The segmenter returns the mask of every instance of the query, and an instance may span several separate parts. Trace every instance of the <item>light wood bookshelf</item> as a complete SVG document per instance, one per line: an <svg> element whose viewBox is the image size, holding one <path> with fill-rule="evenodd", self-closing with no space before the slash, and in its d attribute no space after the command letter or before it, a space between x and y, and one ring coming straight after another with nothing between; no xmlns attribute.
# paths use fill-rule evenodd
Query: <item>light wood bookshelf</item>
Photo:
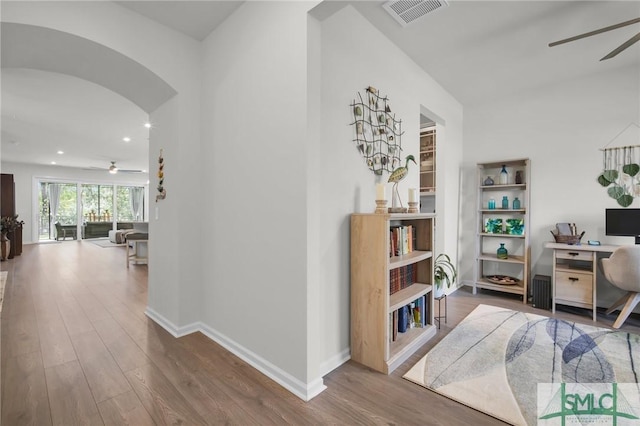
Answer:
<svg viewBox="0 0 640 426"><path fill-rule="evenodd" d="M482 163L478 163L477 168L478 189L477 198L476 246L474 279L472 285L474 294L480 289L487 289L507 293L522 295L523 303L527 303L530 277L530 245L529 241L530 229L530 186L531 180L529 159L519 159ZM522 235L515 235L503 233L491 233L485 232L485 222L486 218L520 218L524 220L524 231ZM486 279L491 275L503 275L512 276L519 279L519 283L514 285L497 284ZM509 250L508 259L498 259L495 253L501 242L505 244ZM499 184L499 174L504 164L509 172L509 180L507 184ZM508 208L501 209L501 200L504 195L508 196L509 204ZM522 202L520 208L514 209L512 205L515 196ZM522 176L522 183L515 183L515 171L520 171ZM496 209L488 209L488 201L491 197L495 200ZM484 185L485 180L489 175L496 182L492 185Z"/></svg>
<svg viewBox="0 0 640 426"><path fill-rule="evenodd" d="M352 214L351 219L351 356L353 360L385 374L389 374L400 365L436 333L433 318L433 295L432 288L433 278L434 214ZM425 327L408 329L405 333L397 333L397 339L393 341L392 322L393 312L414 301L426 294L428 310ZM390 232L391 226L412 225L416 235L414 251L402 256L389 256ZM390 295L390 272L394 269L412 265L416 266L417 282Z"/></svg>

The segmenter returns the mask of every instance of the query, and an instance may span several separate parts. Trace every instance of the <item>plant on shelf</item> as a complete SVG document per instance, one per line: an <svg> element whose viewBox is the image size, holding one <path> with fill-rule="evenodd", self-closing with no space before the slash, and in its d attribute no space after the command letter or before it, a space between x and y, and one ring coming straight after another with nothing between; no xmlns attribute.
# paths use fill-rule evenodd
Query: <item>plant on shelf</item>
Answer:
<svg viewBox="0 0 640 426"><path fill-rule="evenodd" d="M13 216L4 216L0 218L1 232L4 236L5 235L14 231L24 224L24 221L18 219L18 215Z"/></svg>
<svg viewBox="0 0 640 426"><path fill-rule="evenodd" d="M447 288L454 284L457 277L457 271L455 265L451 261L450 257L446 253L441 253L436 258L434 264L434 280L437 293L442 294L444 290L442 284L446 284Z"/></svg>

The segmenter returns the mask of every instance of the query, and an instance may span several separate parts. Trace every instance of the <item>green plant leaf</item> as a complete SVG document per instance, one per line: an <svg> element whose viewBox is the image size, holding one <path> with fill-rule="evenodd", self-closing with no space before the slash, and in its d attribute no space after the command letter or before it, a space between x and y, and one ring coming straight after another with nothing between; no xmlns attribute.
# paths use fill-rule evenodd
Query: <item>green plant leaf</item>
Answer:
<svg viewBox="0 0 640 426"><path fill-rule="evenodd" d="M632 204L633 200L633 196L626 194L623 195L617 199L618 204L623 207L627 207Z"/></svg>
<svg viewBox="0 0 640 426"><path fill-rule="evenodd" d="M640 165L633 163L624 165L622 169L622 171L628 175L633 177L634 176L640 172Z"/></svg>
<svg viewBox="0 0 640 426"><path fill-rule="evenodd" d="M600 174L597 179L601 186L605 187L609 186L612 182L608 180L604 177L604 174Z"/></svg>
<svg viewBox="0 0 640 426"><path fill-rule="evenodd" d="M617 170L616 170L610 169L612 170L605 170L603 173L604 178L609 181L611 182L615 182L619 175Z"/></svg>
<svg viewBox="0 0 640 426"><path fill-rule="evenodd" d="M608 189L608 195L612 198L613 198L617 200L625 194L624 190L620 185L616 185Z"/></svg>

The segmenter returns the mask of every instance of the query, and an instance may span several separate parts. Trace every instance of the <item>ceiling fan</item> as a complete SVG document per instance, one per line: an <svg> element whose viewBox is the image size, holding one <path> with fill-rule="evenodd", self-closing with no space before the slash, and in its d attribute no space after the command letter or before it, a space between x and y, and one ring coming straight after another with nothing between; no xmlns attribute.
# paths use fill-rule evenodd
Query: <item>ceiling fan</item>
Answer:
<svg viewBox="0 0 640 426"><path fill-rule="evenodd" d="M551 47L595 35L620 28L637 23L640 23L640 18L636 18L631 20L609 26L585 33L551 43L547 46ZM599 60L601 61L606 60L614 57L640 40L640 32L632 37L605 56Z"/></svg>
<svg viewBox="0 0 640 426"><path fill-rule="evenodd" d="M90 169L107 170L112 174L117 174L118 172L127 173L144 173L147 171L143 170L133 170L121 169L116 166L116 162L114 161L109 162L111 163L109 167L108 168L90 167Z"/></svg>

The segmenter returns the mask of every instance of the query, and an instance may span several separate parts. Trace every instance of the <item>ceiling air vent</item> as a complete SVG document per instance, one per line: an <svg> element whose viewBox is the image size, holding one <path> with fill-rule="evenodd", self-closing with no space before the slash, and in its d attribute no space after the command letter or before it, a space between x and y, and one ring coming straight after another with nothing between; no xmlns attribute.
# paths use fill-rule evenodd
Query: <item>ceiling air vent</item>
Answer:
<svg viewBox="0 0 640 426"><path fill-rule="evenodd" d="M448 2L445 0L400 0L396 1L389 1L383 4L384 9L398 22L404 27L427 14L435 11L441 8L448 6Z"/></svg>

